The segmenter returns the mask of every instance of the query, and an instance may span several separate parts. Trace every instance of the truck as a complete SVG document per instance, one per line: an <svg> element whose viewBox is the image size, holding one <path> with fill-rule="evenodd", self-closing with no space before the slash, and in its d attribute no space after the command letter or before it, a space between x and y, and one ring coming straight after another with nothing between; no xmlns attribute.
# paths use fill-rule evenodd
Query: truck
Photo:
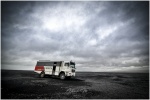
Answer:
<svg viewBox="0 0 150 100"><path fill-rule="evenodd" d="M41 60L37 61L34 71L36 73L38 73L41 78L42 78L46 75L56 76L63 80L63 79L68 78L75 77L75 71L76 73L75 69L76 70L75 66L75 62L71 61L56 61L44 60Z"/></svg>

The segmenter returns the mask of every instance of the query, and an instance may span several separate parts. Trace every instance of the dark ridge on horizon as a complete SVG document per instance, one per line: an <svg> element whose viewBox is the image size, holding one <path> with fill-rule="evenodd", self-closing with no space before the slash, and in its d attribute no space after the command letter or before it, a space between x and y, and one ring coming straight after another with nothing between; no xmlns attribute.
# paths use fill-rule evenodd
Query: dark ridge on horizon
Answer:
<svg viewBox="0 0 150 100"><path fill-rule="evenodd" d="M9 71L35 71L33 70L22 70L10 69L1 69L1 71L6 71L4 70Z"/></svg>

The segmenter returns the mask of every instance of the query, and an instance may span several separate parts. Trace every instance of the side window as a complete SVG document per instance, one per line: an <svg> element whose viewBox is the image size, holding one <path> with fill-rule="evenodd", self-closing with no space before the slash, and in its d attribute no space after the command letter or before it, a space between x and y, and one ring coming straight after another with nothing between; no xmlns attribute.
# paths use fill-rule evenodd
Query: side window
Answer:
<svg viewBox="0 0 150 100"><path fill-rule="evenodd" d="M69 66L69 63L65 63L64 66Z"/></svg>
<svg viewBox="0 0 150 100"><path fill-rule="evenodd" d="M45 64L42 62L37 62L37 66L43 66Z"/></svg>
<svg viewBox="0 0 150 100"><path fill-rule="evenodd" d="M47 66L53 66L53 62L43 62L44 64L42 65Z"/></svg>
<svg viewBox="0 0 150 100"><path fill-rule="evenodd" d="M53 62L37 62L37 66L53 66Z"/></svg>
<svg viewBox="0 0 150 100"><path fill-rule="evenodd" d="M57 66L61 66L61 62L57 62Z"/></svg>

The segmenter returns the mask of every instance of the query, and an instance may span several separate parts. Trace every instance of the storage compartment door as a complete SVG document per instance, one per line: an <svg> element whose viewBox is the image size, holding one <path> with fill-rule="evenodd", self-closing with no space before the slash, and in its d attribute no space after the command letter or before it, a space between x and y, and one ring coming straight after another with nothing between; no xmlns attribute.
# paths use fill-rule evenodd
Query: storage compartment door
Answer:
<svg viewBox="0 0 150 100"><path fill-rule="evenodd" d="M45 68L45 74L52 75L52 72L53 66L44 66Z"/></svg>

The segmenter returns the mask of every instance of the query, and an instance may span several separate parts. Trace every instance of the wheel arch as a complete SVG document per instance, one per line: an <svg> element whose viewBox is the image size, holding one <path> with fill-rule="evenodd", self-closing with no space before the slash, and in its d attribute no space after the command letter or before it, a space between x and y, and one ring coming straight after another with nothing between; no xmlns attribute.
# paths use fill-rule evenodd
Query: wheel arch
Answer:
<svg viewBox="0 0 150 100"><path fill-rule="evenodd" d="M43 78L45 76L45 72L43 71L41 71L40 75L39 73L40 78ZM42 75L43 73L43 77Z"/></svg>
<svg viewBox="0 0 150 100"><path fill-rule="evenodd" d="M40 74L43 73L45 74L45 71L41 71Z"/></svg>
<svg viewBox="0 0 150 100"><path fill-rule="evenodd" d="M61 71L59 74L60 77L60 74L64 73L65 77L66 75L64 71Z"/></svg>

